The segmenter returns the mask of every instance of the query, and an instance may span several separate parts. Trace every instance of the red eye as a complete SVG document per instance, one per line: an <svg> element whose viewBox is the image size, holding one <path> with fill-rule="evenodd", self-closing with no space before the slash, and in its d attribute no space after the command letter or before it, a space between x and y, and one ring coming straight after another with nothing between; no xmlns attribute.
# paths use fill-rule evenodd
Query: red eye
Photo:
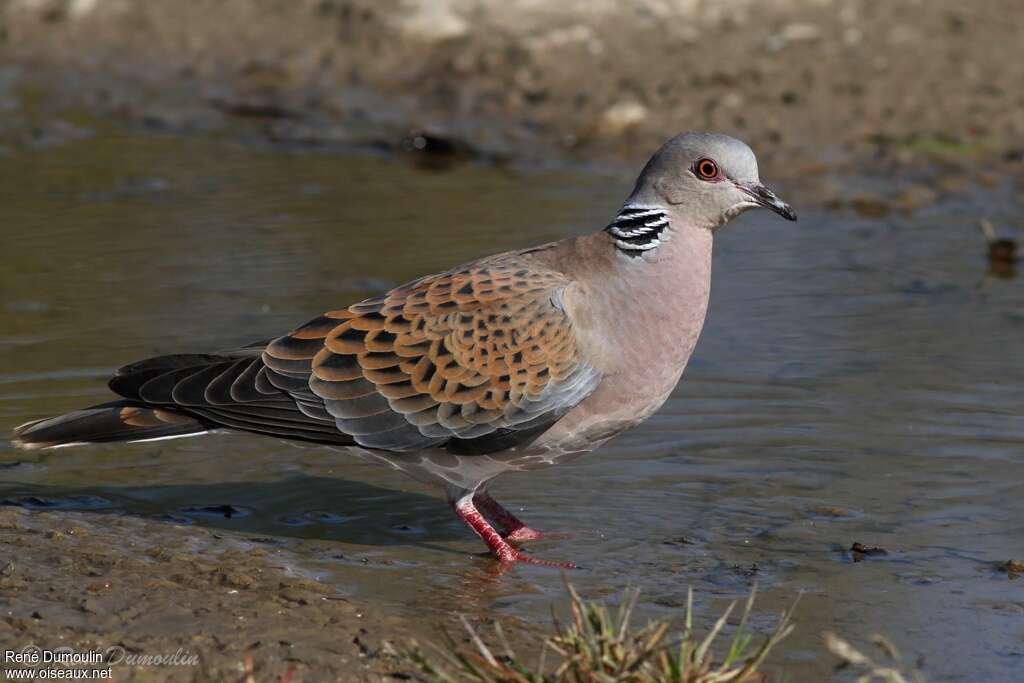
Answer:
<svg viewBox="0 0 1024 683"><path fill-rule="evenodd" d="M709 180L713 179L718 175L719 171L717 164L711 159L704 158L697 161L694 166L695 173L700 178L704 180Z"/></svg>

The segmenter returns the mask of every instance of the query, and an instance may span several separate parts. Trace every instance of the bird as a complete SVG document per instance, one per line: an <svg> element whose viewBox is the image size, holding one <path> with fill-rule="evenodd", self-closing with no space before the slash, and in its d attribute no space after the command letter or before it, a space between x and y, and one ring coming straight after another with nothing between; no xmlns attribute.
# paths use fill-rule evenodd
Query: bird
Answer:
<svg viewBox="0 0 1024 683"><path fill-rule="evenodd" d="M117 400L16 426L12 443L23 449L41 449L110 442L144 442L230 430L333 446L443 487L454 513L483 540L496 561L573 567L572 563L548 562L524 551L524 543L544 536L490 497L488 486L500 473L538 469L578 458L653 415L677 385L697 343L709 304L713 237L732 217L761 206L795 222L795 211L759 180L756 156L744 142L720 133L693 131L670 138L647 162L620 210L603 229L554 242L486 257L411 281L385 293L325 313L281 336L220 352L163 355L120 367L108 383Z"/></svg>

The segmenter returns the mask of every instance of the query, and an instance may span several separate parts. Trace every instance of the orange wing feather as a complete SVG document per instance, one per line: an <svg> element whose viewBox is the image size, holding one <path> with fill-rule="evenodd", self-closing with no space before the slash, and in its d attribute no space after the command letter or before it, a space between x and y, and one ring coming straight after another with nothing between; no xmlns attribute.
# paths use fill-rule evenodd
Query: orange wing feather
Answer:
<svg viewBox="0 0 1024 683"><path fill-rule="evenodd" d="M388 293L327 314L270 343L262 354L270 382L277 386L295 387L294 380L305 380L308 390L289 391L302 406L317 397L340 430L365 447L402 451L476 440L484 451L504 447L543 430L591 392L601 377L580 356L570 320L558 303L568 282L562 274L527 263L518 253L478 262L413 282Z"/></svg>

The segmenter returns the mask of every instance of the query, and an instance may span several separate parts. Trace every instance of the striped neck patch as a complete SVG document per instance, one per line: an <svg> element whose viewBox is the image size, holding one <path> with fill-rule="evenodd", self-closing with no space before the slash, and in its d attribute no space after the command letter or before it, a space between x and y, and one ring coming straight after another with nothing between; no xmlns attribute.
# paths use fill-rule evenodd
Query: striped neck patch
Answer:
<svg viewBox="0 0 1024 683"><path fill-rule="evenodd" d="M656 248L667 238L666 232L669 227L669 219L666 211L658 206L626 205L620 211L616 217L605 229L609 233L616 248L630 256L637 256L646 251Z"/></svg>

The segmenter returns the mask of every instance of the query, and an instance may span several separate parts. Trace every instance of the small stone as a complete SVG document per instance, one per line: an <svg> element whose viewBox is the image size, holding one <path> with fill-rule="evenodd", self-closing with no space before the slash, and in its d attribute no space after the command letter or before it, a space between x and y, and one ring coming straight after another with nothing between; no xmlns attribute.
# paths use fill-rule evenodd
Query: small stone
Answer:
<svg viewBox="0 0 1024 683"><path fill-rule="evenodd" d="M767 49L772 52L776 52L781 50L791 43L807 43L819 40L821 36L821 32L819 28L813 24L801 23L792 23L785 26L777 33L771 35L767 38L766 45Z"/></svg>
<svg viewBox="0 0 1024 683"><path fill-rule="evenodd" d="M462 37L469 32L469 24L456 13L451 2L440 1L428 3L416 3L415 9L404 15L399 23L399 28L410 37L417 38L431 42L439 42Z"/></svg>
<svg viewBox="0 0 1024 683"><path fill-rule="evenodd" d="M640 124L648 118L649 112L645 106L635 101L621 101L606 109L597 124L596 131L599 135L612 137L620 135L627 130Z"/></svg>
<svg viewBox="0 0 1024 683"><path fill-rule="evenodd" d="M220 584L239 589L247 589L253 586L255 582L253 578L241 572L232 570L228 570L219 572Z"/></svg>
<svg viewBox="0 0 1024 683"><path fill-rule="evenodd" d="M739 93L734 91L730 91L723 96L722 101L722 106L728 109L735 109L737 110L743 107L744 103L743 96Z"/></svg>
<svg viewBox="0 0 1024 683"><path fill-rule="evenodd" d="M1024 573L1024 561L1013 559L1011 559L998 565L998 570L1006 573L1011 580L1016 579Z"/></svg>
<svg viewBox="0 0 1024 683"><path fill-rule="evenodd" d="M172 559L172 554L167 550L161 547L154 547L146 551L146 555L158 561L167 562Z"/></svg>
<svg viewBox="0 0 1024 683"><path fill-rule="evenodd" d="M854 542L851 547L850 550L854 562L860 562L867 557L878 556L887 556L889 552L879 547L869 547L859 542Z"/></svg>

